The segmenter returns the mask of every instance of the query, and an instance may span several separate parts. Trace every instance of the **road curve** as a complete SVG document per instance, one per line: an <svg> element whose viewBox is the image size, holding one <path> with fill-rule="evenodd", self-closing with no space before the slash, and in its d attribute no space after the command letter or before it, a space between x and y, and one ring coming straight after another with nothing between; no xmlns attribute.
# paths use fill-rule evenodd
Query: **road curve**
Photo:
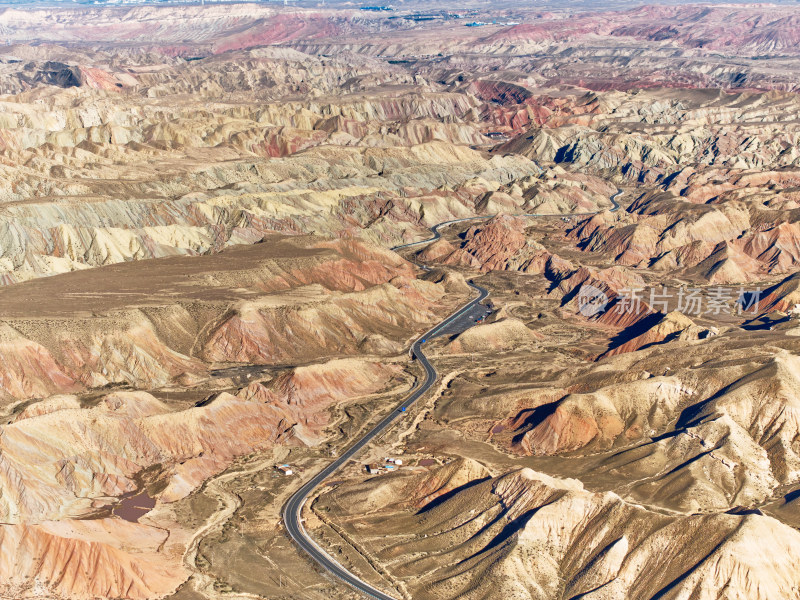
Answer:
<svg viewBox="0 0 800 600"><path fill-rule="evenodd" d="M470 217L444 221L432 226L430 229L433 234L433 237L415 242L399 245L392 248L392 250L397 250L423 244L429 243L438 240L441 236L438 228L456 223L469 221L490 219L498 215L488 215L483 216ZM549 217L582 216L589 216L597 214L603 211L590 211L592 212L568 213L570 214L556 213L520 213L509 216L530 217ZM613 205L609 212L615 212L621 207L616 199L624 192L618 188L616 193L609 198Z"/></svg>
<svg viewBox="0 0 800 600"><path fill-rule="evenodd" d="M303 507L310 493L332 475L386 429L399 417L408 413L403 411L411 406L432 387L439 375L422 350L423 343L442 329L468 312L488 296L488 290L469 281L469 286L479 294L444 320L423 334L411 346L411 355L418 360L425 370L425 378L406 399L346 451L316 474L291 496L284 506L282 515L287 532L294 542L325 570L367 597L379 600L395 600L397 599L377 589L360 579L345 568L313 541L304 528L301 515ZM434 241L440 238L439 227L460 222L492 218L492 215L457 219L443 222L430 227L433 237L421 241L395 246L393 251ZM543 217L586 216L597 214L595 211L568 215L528 213L514 216ZM620 207L616 200L623 192L619 190L610 199L613 205L611 212L617 211Z"/></svg>

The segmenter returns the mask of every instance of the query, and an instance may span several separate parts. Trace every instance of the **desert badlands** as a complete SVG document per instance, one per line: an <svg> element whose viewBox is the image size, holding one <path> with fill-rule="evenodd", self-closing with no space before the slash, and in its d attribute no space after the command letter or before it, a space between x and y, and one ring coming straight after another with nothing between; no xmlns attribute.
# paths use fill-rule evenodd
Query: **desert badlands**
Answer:
<svg viewBox="0 0 800 600"><path fill-rule="evenodd" d="M0 598L12 600L408 599L433 600L792 600L800 595L800 11L797 4L578 2L400 2L389 4L304 0L290 2L10 1L0 2Z"/></svg>

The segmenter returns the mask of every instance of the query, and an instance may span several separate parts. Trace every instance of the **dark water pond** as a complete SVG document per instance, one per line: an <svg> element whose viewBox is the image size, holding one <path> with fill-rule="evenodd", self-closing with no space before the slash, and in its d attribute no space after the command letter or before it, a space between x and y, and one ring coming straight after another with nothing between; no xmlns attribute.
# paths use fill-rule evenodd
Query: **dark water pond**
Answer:
<svg viewBox="0 0 800 600"><path fill-rule="evenodd" d="M148 495L145 490L136 494L121 498L118 504L112 508L112 513L129 522L138 522L138 519L145 515L155 506L156 500Z"/></svg>

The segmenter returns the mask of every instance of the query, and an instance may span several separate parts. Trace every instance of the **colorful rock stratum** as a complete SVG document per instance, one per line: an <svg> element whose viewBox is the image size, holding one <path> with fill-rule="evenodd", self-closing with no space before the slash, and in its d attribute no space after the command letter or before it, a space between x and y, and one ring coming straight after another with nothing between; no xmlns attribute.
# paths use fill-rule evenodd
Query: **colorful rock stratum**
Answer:
<svg viewBox="0 0 800 600"><path fill-rule="evenodd" d="M307 555L293 540L282 509L301 486L394 411L398 418L308 496L300 517L310 539L359 580L398 600L786 600L800 598L800 4L548 1L351 3L340 0L275 2L0 1L0 599L347 600L362 596ZM477 294L474 285L489 292L481 308L427 339L423 348L438 377L405 413L396 409L425 378L411 344Z"/></svg>

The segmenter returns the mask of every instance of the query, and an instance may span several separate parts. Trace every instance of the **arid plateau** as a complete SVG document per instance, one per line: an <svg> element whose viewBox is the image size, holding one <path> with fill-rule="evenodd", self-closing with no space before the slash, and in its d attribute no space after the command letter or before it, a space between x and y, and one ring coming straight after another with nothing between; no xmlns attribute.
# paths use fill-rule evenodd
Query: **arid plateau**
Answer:
<svg viewBox="0 0 800 600"><path fill-rule="evenodd" d="M70 600L343 599L486 600L786 600L800 597L800 14L797 4L578 2L262 2L55 2L0 2L0 598Z"/></svg>

